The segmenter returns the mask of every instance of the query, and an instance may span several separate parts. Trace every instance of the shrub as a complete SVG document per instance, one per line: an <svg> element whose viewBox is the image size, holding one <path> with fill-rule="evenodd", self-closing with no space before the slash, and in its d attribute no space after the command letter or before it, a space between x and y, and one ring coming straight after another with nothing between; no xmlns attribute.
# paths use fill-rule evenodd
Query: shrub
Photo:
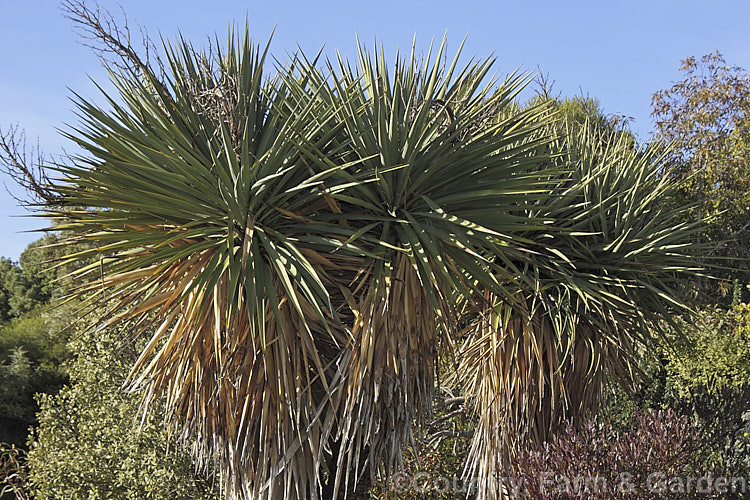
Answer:
<svg viewBox="0 0 750 500"><path fill-rule="evenodd" d="M703 438L702 451L706 458L708 468L726 477L739 476L747 476L750 471L750 383L739 386L726 386L718 390L709 390L704 386L692 388L690 396L676 399L672 404L678 413L696 419Z"/></svg>
<svg viewBox="0 0 750 500"><path fill-rule="evenodd" d="M55 394L69 379L63 363L69 356L66 346L66 335L58 331L63 327L57 324L56 314L65 314L61 309L53 313L47 313L39 306L37 309L0 327L0 441L9 442L18 446L24 446L27 440L29 426L36 424L36 414L39 409L34 397L37 393Z"/></svg>
<svg viewBox="0 0 750 500"><path fill-rule="evenodd" d="M611 426L595 419L587 422L578 429L569 423L542 446L524 450L511 465L506 484L512 495L526 495L530 498L659 498L663 493L665 498L674 498L677 493L684 499L690 496L686 482L670 481L670 478L699 478L704 472L699 451L701 443L699 427L686 417L677 415L673 410L651 412L637 412L629 429L617 434Z"/></svg>
<svg viewBox="0 0 750 500"><path fill-rule="evenodd" d="M55 395L41 395L40 402L39 426L35 431L28 455L32 493L39 498L94 499L107 498L130 499L180 499L217 498L218 492L205 477L195 472L195 465L186 451L170 441L157 413L148 416L142 422L138 419L139 395L124 393L121 388L138 346L133 343L121 346L117 332L104 330L97 333L77 335L70 345L76 356L70 367L71 383Z"/></svg>
<svg viewBox="0 0 750 500"><path fill-rule="evenodd" d="M28 467L26 463L26 458L24 450L18 448L12 444L0 443L0 499L6 499L25 500L29 498L28 493Z"/></svg>
<svg viewBox="0 0 750 500"><path fill-rule="evenodd" d="M750 470L750 343L750 305L739 304L727 310L716 307L701 309L690 321L680 317L675 318L675 327L666 327L662 345L657 346L652 356L642 355L640 368L647 377L630 394L615 385L609 394L602 409L605 419L619 430L636 411L652 409L673 409L677 414L695 420L702 434L701 453L706 459L706 467L723 476L747 475Z"/></svg>
<svg viewBox="0 0 750 500"><path fill-rule="evenodd" d="M734 387L750 383L750 304L739 304L727 310L715 306L701 310L689 321L682 318L675 319L678 330L668 329L667 343L661 348L666 364L667 386L679 396L690 396L693 390L701 387L710 392L715 393L725 387Z"/></svg>

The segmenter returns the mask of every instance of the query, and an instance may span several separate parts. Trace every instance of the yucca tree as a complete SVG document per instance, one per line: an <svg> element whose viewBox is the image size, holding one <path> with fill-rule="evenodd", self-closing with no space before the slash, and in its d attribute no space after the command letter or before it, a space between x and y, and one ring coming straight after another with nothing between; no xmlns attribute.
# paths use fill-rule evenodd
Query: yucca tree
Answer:
<svg viewBox="0 0 750 500"><path fill-rule="evenodd" d="M469 477L478 478L478 499L502 497L503 485L495 478L504 477L505 465L521 447L544 442L561 422L572 419L575 423L596 408L608 378L629 386L638 374L636 357L659 330L659 320L690 311L681 297L681 280L701 271L694 258L704 250L695 240L696 225L683 223L682 212L669 203L677 187L669 179L663 148L635 146L628 133L613 134L589 125L569 126L554 146L565 168L553 190L530 214L550 220L550 230L527 236L542 244L533 263L524 269L535 286L520 292L512 301L486 293L487 301L479 307L461 351L459 372L479 418L466 470Z"/></svg>
<svg viewBox="0 0 750 500"><path fill-rule="evenodd" d="M320 417L338 373L333 364L351 339L332 307L328 291L337 285L328 273L347 265L346 247L333 257L297 240L299 221L324 207L326 193L336 193L337 186L322 187L329 174L345 164L321 172L305 158L297 144L327 152L333 131L324 112L314 100L301 101L299 91L293 96L288 83L304 84L291 67L270 78L263 75L265 54L244 39L230 38L228 48L211 58L193 50L185 41L166 50L171 76L163 83L151 74L111 74L121 98L110 98L107 112L80 99L78 103L84 126L69 136L90 154L62 169L61 193L69 209L52 215L60 221L57 229L71 230L98 244L94 250L70 257L77 260L95 252L101 259L78 273L85 285L80 291L102 295L109 305L108 322L133 321L135 335L149 325L157 325L156 332L133 370L133 386L144 390L146 406L157 397L165 397L170 423L204 461L218 460L229 497L306 498L318 483L320 459L328 434Z"/></svg>
<svg viewBox="0 0 750 500"><path fill-rule="evenodd" d="M70 260L97 258L77 273L81 293L108 306L100 321L130 323L133 336L155 327L155 333L132 372L132 388L143 390L145 407L165 397L169 424L205 463L217 463L228 498L320 498L351 491L362 475L393 472L431 403L438 354L455 356L466 391L480 418L467 474L482 478L486 499L502 496L495 475L516 446L529 439L543 440L558 421L592 408L606 374L627 378L628 357L652 319L676 306L674 282L690 269L690 227L674 225L674 213L662 211L658 200L672 189L652 153L602 144L594 135L560 134L546 105L520 107L515 100L526 79L515 74L500 82L489 75L492 59L459 66L459 55L446 65L444 43L421 59L414 50L390 69L382 51L374 57L361 47L356 65L343 58L321 65L298 54L268 75L265 52L253 45L245 38L231 35L226 49L204 54L183 41L165 48L168 76L160 78L144 66L110 73L120 96L109 96L106 110L78 98L82 125L67 135L88 153L59 168L62 208L49 212L58 226L96 244L93 249L69 256Z"/></svg>

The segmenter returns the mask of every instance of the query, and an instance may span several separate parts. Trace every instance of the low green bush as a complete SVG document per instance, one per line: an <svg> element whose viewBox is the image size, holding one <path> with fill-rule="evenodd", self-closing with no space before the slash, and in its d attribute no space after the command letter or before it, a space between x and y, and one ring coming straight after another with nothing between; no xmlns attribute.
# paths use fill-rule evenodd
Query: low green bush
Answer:
<svg viewBox="0 0 750 500"><path fill-rule="evenodd" d="M36 424L36 414L39 408L34 398L38 393L55 394L68 380L68 375L63 363L70 357L66 346L67 336L58 323L56 317L61 311L48 312L41 306L23 316L0 326L0 442L9 442L20 448L26 444L29 426Z"/></svg>
<svg viewBox="0 0 750 500"><path fill-rule="evenodd" d="M55 395L41 395L40 400L39 426L35 429L28 454L31 491L37 498L94 499L114 498L121 499L161 499L165 500L219 498L218 488L205 475L196 473L196 466L187 452L171 441L158 414L149 414L141 422L138 413L140 395L125 393L121 387L138 351L135 341L125 346L120 342L121 336L115 332L102 330L94 333L78 333L70 345L76 357L70 365L71 383Z"/></svg>
<svg viewBox="0 0 750 500"><path fill-rule="evenodd" d="M690 396L694 388L703 388L709 392L715 393L726 387L735 387L750 383L750 304L738 304L727 310L717 307L706 308L700 311L691 319L676 318L677 329L667 329L668 336L661 350L665 360L667 389L673 391L676 396Z"/></svg>
<svg viewBox="0 0 750 500"><path fill-rule="evenodd" d="M26 500L30 498L28 492L28 467L24 450L12 444L0 443L0 499L7 500Z"/></svg>

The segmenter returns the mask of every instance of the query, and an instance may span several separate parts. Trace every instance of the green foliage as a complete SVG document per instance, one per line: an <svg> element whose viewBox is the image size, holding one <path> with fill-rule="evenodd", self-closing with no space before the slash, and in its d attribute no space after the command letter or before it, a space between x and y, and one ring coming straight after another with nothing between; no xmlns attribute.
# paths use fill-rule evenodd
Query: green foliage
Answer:
<svg viewBox="0 0 750 500"><path fill-rule="evenodd" d="M24 397L28 392L28 387L32 374L31 369L31 365L23 349L18 348L11 352L9 362L0 366L0 401L2 401L2 410L3 416L21 420L29 421L34 416L29 413L31 409L26 403Z"/></svg>
<svg viewBox="0 0 750 500"><path fill-rule="evenodd" d="M11 444L0 443L0 499L7 500L26 500L29 498L28 487L28 468L25 451Z"/></svg>
<svg viewBox="0 0 750 500"><path fill-rule="evenodd" d="M26 441L28 427L35 423L38 406L34 398L37 393L53 394L57 392L67 380L67 374L63 363L68 357L68 352L66 347L67 337L58 322L58 318L64 314L64 310L52 311L39 307L34 311L0 326L0 423L0 440L14 443L17 446L23 446Z"/></svg>
<svg viewBox="0 0 750 500"><path fill-rule="evenodd" d="M69 357L67 346L70 318L76 316L74 303L52 307L47 302L65 295L70 288L70 280L64 277L74 268L70 265L54 267L56 262L68 251L82 250L84 246L78 242L64 249L59 246L59 238L56 234L50 233L28 245L20 257L20 267L7 259L0 258L0 324L0 441L12 442L17 446L23 446L27 439L28 427L36 422L35 415L39 408L34 398L36 393L55 394L68 379L64 363Z"/></svg>
<svg viewBox="0 0 750 500"><path fill-rule="evenodd" d="M39 291L35 284L30 282L23 274L21 268L15 263L4 257L0 257L0 322L5 322L13 318L18 317L32 309L34 305L40 302Z"/></svg>
<svg viewBox="0 0 750 500"><path fill-rule="evenodd" d="M750 304L740 304L728 310L717 307L706 307L688 320L681 317L675 318L677 330L667 329L666 344L663 351L667 368L667 389L675 392L677 396L689 396L694 388L702 388L710 392L716 392L726 387L734 387L750 383Z"/></svg>
<svg viewBox="0 0 750 500"><path fill-rule="evenodd" d="M723 264L727 269L722 274L726 281L717 289L703 282L701 288L710 290L710 296L731 298L728 294L733 278L745 283L750 280L750 177L750 76L741 68L727 65L722 55L717 52L703 56L700 60L690 57L682 62L683 79L653 95L652 114L656 122L655 138L673 144L672 161L677 168L673 175L682 182L681 193L671 202L679 204L692 203L696 206L691 215L693 218L710 220L711 224L701 237L719 245L714 255L726 259Z"/></svg>
<svg viewBox="0 0 750 500"><path fill-rule="evenodd" d="M24 316L0 326L0 362L6 362L14 349L21 348L25 351L33 363L59 366L67 357L67 334L61 327L65 324L69 324L70 318L66 316L72 313L72 307L59 308L41 307Z"/></svg>
<svg viewBox="0 0 750 500"><path fill-rule="evenodd" d="M158 415L150 414L139 424L139 395L124 393L121 388L129 367L135 359L138 345L118 343L120 335L104 330L76 336L70 345L76 356L70 365L71 383L55 395L41 395L40 400L41 411L28 456L32 491L39 498L94 499L107 498L140 499L182 499L219 498L216 488L195 471L195 465L184 450L170 441Z"/></svg>
<svg viewBox="0 0 750 500"><path fill-rule="evenodd" d="M38 498L213 498L215 494L203 479L193 473L193 466L186 454L169 445L165 433L151 416L140 435L135 426L137 396L125 396L119 392L127 365L133 361L133 349L116 350L112 337L104 336L98 339L77 337L73 345L79 355L69 366L70 354L67 343L71 330L71 317L76 317L79 303L75 302L53 308L43 304L51 298L63 295L68 288L65 282L52 282L71 271L70 265L50 270L51 263L61 255L57 236L50 234L30 244L20 257L21 268L6 259L0 260L0 269L5 272L2 291L11 289L8 320L0 326L0 440L13 443L8 449L3 448L2 461L5 493L23 499L28 492L28 467L23 449L27 441L29 426L39 423L39 436L50 439L37 442L35 452L31 454L31 463L44 464L37 469L35 491ZM58 392L68 380L68 367L76 371L72 386ZM41 421L37 421L38 406L35 396L44 402ZM34 307L31 311L13 318L27 307ZM58 464L70 467L57 469ZM102 356L98 361L90 356ZM90 340L94 345L83 345Z"/></svg>
<svg viewBox="0 0 750 500"><path fill-rule="evenodd" d="M35 308L48 302L56 292L58 294L63 288L55 280L71 270L70 266L52 269L55 260L60 258L67 250L61 250L59 246L55 246L58 242L58 236L50 233L28 245L21 255L19 264L0 256L0 323L19 317Z"/></svg>
<svg viewBox="0 0 750 500"><path fill-rule="evenodd" d="M35 414L38 408L33 396L38 392L55 393L68 379L61 362L66 358L66 336L57 333L49 319L54 316L45 305L51 297L56 285L51 283L51 274L45 270L36 248L57 240L55 236L49 235L30 244L21 255L21 266L5 258L0 258L0 441L7 441L19 446L24 446L28 427L35 422Z"/></svg>
<svg viewBox="0 0 750 500"><path fill-rule="evenodd" d="M602 143L613 143L619 141L623 142L633 149L637 149L637 141L629 127L629 117L616 114L606 113L598 99L589 96L559 97L550 96L548 92L540 92L529 100L526 105L531 106L546 105L548 114L558 119L552 123L558 134L564 135L573 131L578 131L585 128L589 133L597 135Z"/></svg>
<svg viewBox="0 0 750 500"><path fill-rule="evenodd" d="M677 331L669 330L662 352L665 388L663 404L674 407L683 414L697 418L704 436L705 451L712 465L728 474L747 474L750 470L750 454L748 434L750 430L750 305L740 304L727 310L716 307L708 307L699 311L689 322L677 317Z"/></svg>
<svg viewBox="0 0 750 500"><path fill-rule="evenodd" d="M627 136L631 142L631 146L635 147L635 139L628 127L628 118L619 115L607 114L603 109L599 100L591 97L577 96L554 99L553 109L560 113L562 120L567 126L580 127L586 127L601 134L604 142L614 141L620 136Z"/></svg>
<svg viewBox="0 0 750 500"><path fill-rule="evenodd" d="M34 287L35 293L43 302L49 301L54 296L59 296L64 287L55 280L63 276L64 270L60 268L54 268L57 259L68 252L55 245L59 244L59 237L54 233L49 233L29 244L20 256L19 263L28 285Z"/></svg>
<svg viewBox="0 0 750 500"><path fill-rule="evenodd" d="M747 477L750 472L750 383L738 386L726 386L720 389L709 390L700 386L693 389L690 396L677 398L669 403L679 413L696 420L702 435L702 453L706 458L706 467L725 476L742 476Z"/></svg>

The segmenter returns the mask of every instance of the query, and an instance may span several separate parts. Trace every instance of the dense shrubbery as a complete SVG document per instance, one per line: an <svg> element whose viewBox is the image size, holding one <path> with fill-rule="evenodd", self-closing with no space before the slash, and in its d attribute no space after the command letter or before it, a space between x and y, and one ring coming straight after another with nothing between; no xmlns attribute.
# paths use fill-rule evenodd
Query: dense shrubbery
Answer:
<svg viewBox="0 0 750 500"><path fill-rule="evenodd" d="M54 394L69 380L63 363L68 357L68 352L66 347L67 335L60 324L59 311L49 311L39 305L35 310L0 326L0 441L13 443L17 446L24 446L28 432L28 427L36 422L35 414L39 410L33 395L40 393Z"/></svg>
<svg viewBox="0 0 750 500"><path fill-rule="evenodd" d="M56 394L69 379L64 363L71 357L67 345L71 324L77 316L75 303L71 302L62 307L58 304L52 305L53 299L62 297L69 291L71 278L66 275L74 268L70 265L56 265L61 256L67 252L81 250L84 246L78 243L64 247L59 246L59 237L53 232L33 242L23 251L17 264L0 257L0 442L9 442L23 448L27 440L29 426L36 424L36 414L39 408L34 398L36 394Z"/></svg>
<svg viewBox="0 0 750 500"><path fill-rule="evenodd" d="M643 409L663 410L669 408L682 417L695 422L701 434L700 454L705 460L705 469L726 477L739 476L747 477L750 472L750 330L750 307L746 304L738 304L729 309L711 307L698 311L691 322L675 317L675 327L666 326L663 341L650 356L644 353L640 367L645 372L645 381L629 394L618 388L613 388L602 409L605 418L619 429L625 427L634 414Z"/></svg>
<svg viewBox="0 0 750 500"><path fill-rule="evenodd" d="M661 352L663 384L664 389L661 406L674 408L682 414L697 419L704 436L704 449L708 456L712 470L720 470L724 474L748 474L750 470L750 455L748 433L750 429L750 305L739 304L727 310L712 307L701 311L694 317L694 323L677 320L678 331L671 331Z"/></svg>
<svg viewBox="0 0 750 500"><path fill-rule="evenodd" d="M689 477L701 477L704 473L700 452L700 432L696 424L670 410L657 412L637 413L629 429L621 433L597 420L590 421L576 429L571 423L542 446L523 451L512 465L507 482L508 488L519 494L538 499L551 498L655 498L663 487L655 483L658 478ZM678 494L686 494L686 486L675 483L661 492L668 498Z"/></svg>
<svg viewBox="0 0 750 500"><path fill-rule="evenodd" d="M58 238L55 234L51 233L30 244L20 256L19 262L14 262L4 257L0 257L0 323L21 317L41 305L46 304L60 287L54 280L63 276L68 268L51 269L50 261L60 256L60 248L53 246L58 242Z"/></svg>
<svg viewBox="0 0 750 500"><path fill-rule="evenodd" d="M750 304L738 304L727 310L717 307L704 308L690 322L680 318L676 318L677 330L669 329L662 352L668 369L666 376L667 390L673 391L677 396L689 396L695 388L702 388L712 393L727 387L739 386L750 382Z"/></svg>
<svg viewBox="0 0 750 500"><path fill-rule="evenodd" d="M208 498L220 496L210 479L195 473L195 464L189 453L172 443L161 421L164 413L158 403L138 421L139 396L122 392L122 385L142 346L138 341L123 344L124 333L109 329L80 332L69 346L76 357L68 363L67 337L59 334L61 313L45 314L44 306L57 292L51 282L65 273L61 269L50 271L44 263L55 257L55 236L47 236L21 256L20 265L0 258L0 320L6 323L0 329L0 418L6 434L0 437L21 444L28 425L38 421L27 462L15 447L3 451L0 471L4 478L4 491L27 495L26 472L30 470L30 488L38 498ZM657 349L654 360L645 357L641 367L650 378L648 383L628 395L619 389L608 398L603 409L604 418L584 420L582 411L576 427L571 424L558 429L545 443L518 452L512 459L506 483L510 492L521 491L534 498L586 497L593 498L637 498L706 496L699 486L686 484L685 478L709 477L709 472L726 477L746 476L750 468L749 440L750 421L750 306L739 304L728 310L707 307L689 321L677 317L671 326L665 326L666 336L654 336L664 341ZM461 498L465 493L455 490L455 482L445 487L444 480L459 480L467 453L471 459L465 470L478 476L476 464L498 450L488 446L486 456L469 451L467 439L475 429L476 419L457 401L447 404L443 401L424 430L424 437L417 442L412 457L406 456L402 478L407 478L412 487L399 493L399 498ZM616 142L627 151L634 149L635 140L621 124L600 114L595 100L573 100L554 101L549 108L569 117L559 124L610 130L594 134L597 141ZM475 440L474 452L480 447L483 436L491 438L496 425L514 420L513 414L504 409L495 413ZM514 390L489 392L492 402L514 395L525 401L535 394L544 394L544 384L537 392L528 383L519 397L520 378L515 378ZM619 369L618 357L631 346L628 342L610 351L564 351L576 355L575 369L581 359L610 355ZM515 347L495 365L487 367L488 379L493 377L498 366L502 369L524 360ZM451 127L456 115L441 99L434 99L422 114L442 106ZM589 340L607 337L602 321L588 324ZM549 212L567 223L579 217L551 203ZM615 242L596 242L604 250L595 255L593 269L611 251ZM527 405L520 413L525 420L542 411L543 403ZM369 459L392 460L400 448L394 447L386 454L370 454ZM607 227L594 226L578 234L589 237L606 232ZM209 95L221 96L212 90L191 97L203 107ZM553 351L539 349L538 362L552 362ZM581 158L596 157L605 150L581 148ZM587 306L571 316L571 324L586 320ZM354 241L380 222L350 234L346 242ZM711 482L710 490L717 495L732 485ZM230 223L229 253L234 256L234 228ZM354 423L354 436L358 436L357 425L371 429L381 424L363 424L361 420ZM142 251L140 233L134 242L131 255ZM556 376L556 371L551 367L549 373L540 370L538 380ZM485 350L477 340L480 353L477 374L483 366ZM411 412L400 424L406 429L415 418ZM37 419L33 395L38 393L41 409ZM197 383L203 391L212 378L208 376ZM92 285L96 289L98 278L104 285L104 275L97 272ZM245 217L243 210L240 223L247 219L249 229L258 222ZM271 286L260 286L258 296L267 295ZM628 161L643 160L642 154L636 151ZM528 340L528 332L519 329L519 339ZM203 109L195 118L206 119L210 115ZM67 372L72 374L69 386L59 389L67 379ZM481 471L491 487L492 474ZM150 85L144 97L145 101L153 97ZM459 140L455 139L447 150L452 153ZM590 384L592 379L580 376L581 384ZM551 312L541 316L545 322L555 314ZM239 274L231 275L230 283L237 283ZM610 186L604 182L602 192L610 192ZM554 284L559 276L544 277ZM281 350L280 361L286 359L287 351ZM744 222L746 213L734 214ZM493 334L506 333L493 326ZM415 354L423 362L425 351ZM325 465L330 478L333 465ZM566 408L571 401L566 399L560 403ZM158 114L162 108L158 102L154 108ZM261 418L251 421L264 422L268 412ZM728 151L738 150L734 141ZM626 331L630 325L629 320L622 323ZM484 334L479 328L477 338L481 340ZM160 267L153 276L163 276ZM156 280L154 290L164 285ZM182 277L184 268L173 274ZM446 126L437 121L436 130ZM611 333L621 331L618 323ZM253 235L253 230L236 234ZM331 220L343 217L339 211ZM349 195L342 201L357 200ZM384 436L386 427L377 427ZM467 206L476 201L469 196ZM151 248L167 248L160 243ZM548 297L554 287L546 287ZM413 394L422 398L424 390ZM111 140L105 133L102 142ZM172 319L183 313L176 310ZM589 478L577 483L574 478ZM490 316L496 312L479 311ZM380 485L384 491L392 485ZM427 389L433 387L429 377ZM511 439L517 437L504 430ZM570 389L574 384L559 386ZM745 163L732 160L732 165ZM576 284L572 289L581 294ZM468 257L469 269L474 265ZM484 494L492 498L494 491ZM192 245L192 238L183 242ZM636 266L639 270L645 259ZM91 185L99 185L95 178ZM596 401L595 396L585 401ZM550 269L546 263L541 269ZM360 416L372 413L363 411Z"/></svg>
<svg viewBox="0 0 750 500"><path fill-rule="evenodd" d="M207 479L195 472L195 465L185 451L171 442L157 415L150 415L140 422L138 412L140 395L123 393L122 384L137 352L137 345L123 345L114 330L76 335L70 346L77 356L70 366L71 384L55 395L42 395L39 422L28 456L31 473L32 492L39 498L117 498L182 499L215 498L219 493Z"/></svg>
<svg viewBox="0 0 750 500"><path fill-rule="evenodd" d="M709 391L704 387L694 388L689 396L676 399L669 404L679 413L696 420L702 435L702 452L706 458L706 465L709 469L728 477L735 476L744 476L750 479L750 384L745 383L738 386L726 386L719 390Z"/></svg>
<svg viewBox="0 0 750 500"><path fill-rule="evenodd" d="M11 444L0 443L0 499L6 499L25 500L29 498L28 491L28 465L26 462L25 451Z"/></svg>
<svg viewBox="0 0 750 500"><path fill-rule="evenodd" d="M17 264L6 258L0 256L0 321L5 322L11 319L21 316L31 310L36 305L44 301L39 283L25 275L22 270Z"/></svg>

